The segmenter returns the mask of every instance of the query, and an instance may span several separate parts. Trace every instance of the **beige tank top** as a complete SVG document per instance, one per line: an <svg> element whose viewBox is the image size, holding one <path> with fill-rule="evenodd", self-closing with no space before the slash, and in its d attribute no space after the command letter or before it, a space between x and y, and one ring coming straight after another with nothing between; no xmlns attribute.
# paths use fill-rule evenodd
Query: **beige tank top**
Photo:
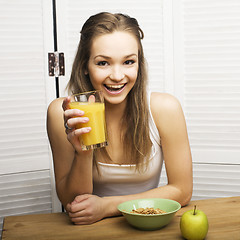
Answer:
<svg viewBox="0 0 240 240"><path fill-rule="evenodd" d="M149 166L145 171L141 172L135 170L135 164L132 165L128 164L124 165L103 163L99 162L98 163L99 170L101 174L98 173L95 167L93 170L93 194L101 197L108 196L114 196L134 194L152 189L158 187L162 166L163 160L163 156L161 147L160 142L160 137L158 131L151 113L150 111L150 117L149 121L150 127L150 137L153 144L151 156L149 162ZM148 108L150 109L150 103Z"/></svg>

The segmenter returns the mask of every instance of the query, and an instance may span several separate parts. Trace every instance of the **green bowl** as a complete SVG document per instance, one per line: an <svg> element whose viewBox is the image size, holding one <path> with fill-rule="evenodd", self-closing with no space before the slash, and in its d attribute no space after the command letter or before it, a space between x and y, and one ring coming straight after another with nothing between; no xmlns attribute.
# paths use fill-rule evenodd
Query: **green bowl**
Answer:
<svg viewBox="0 0 240 240"><path fill-rule="evenodd" d="M140 199L124 202L118 205L118 210L121 212L128 222L128 223L137 228L143 230L154 230L159 229L167 225L173 218L175 214L181 207L181 205L177 202L173 200L167 199L153 198L149 198L151 199ZM130 212L134 209L143 208L148 208L146 207L155 209L158 208L167 212L167 213L150 215L133 213Z"/></svg>

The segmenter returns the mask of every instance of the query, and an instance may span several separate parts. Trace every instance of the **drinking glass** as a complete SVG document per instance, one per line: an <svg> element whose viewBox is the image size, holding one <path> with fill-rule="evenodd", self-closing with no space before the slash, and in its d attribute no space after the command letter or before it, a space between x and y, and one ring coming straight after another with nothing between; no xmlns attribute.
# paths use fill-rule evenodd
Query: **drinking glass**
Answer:
<svg viewBox="0 0 240 240"><path fill-rule="evenodd" d="M102 92L98 90L93 91L76 94L71 96L71 101L68 106L72 109L79 109L85 112L83 117L88 117L89 121L86 123L81 123L76 126L78 128L91 127L91 131L87 133L82 134L79 139L81 143L82 149L83 151L107 146L108 144L107 140L107 136L105 116L105 111L104 98Z"/></svg>

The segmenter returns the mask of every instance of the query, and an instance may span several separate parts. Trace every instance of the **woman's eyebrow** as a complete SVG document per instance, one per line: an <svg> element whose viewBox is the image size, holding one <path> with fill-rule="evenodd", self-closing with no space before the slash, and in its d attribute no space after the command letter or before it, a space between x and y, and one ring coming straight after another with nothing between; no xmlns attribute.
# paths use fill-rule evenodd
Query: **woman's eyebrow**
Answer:
<svg viewBox="0 0 240 240"><path fill-rule="evenodd" d="M134 54L130 54L124 57L125 58L137 57L137 54L133 53Z"/></svg>
<svg viewBox="0 0 240 240"><path fill-rule="evenodd" d="M98 55L94 57L94 59L98 58L98 57L107 59L111 59L111 57L103 55ZM126 59L127 58L133 57L137 57L137 54L133 53L134 54L130 54L123 57Z"/></svg>
<svg viewBox="0 0 240 240"><path fill-rule="evenodd" d="M94 59L98 58L98 57L107 59L111 59L111 57L103 55L98 55L94 57Z"/></svg>

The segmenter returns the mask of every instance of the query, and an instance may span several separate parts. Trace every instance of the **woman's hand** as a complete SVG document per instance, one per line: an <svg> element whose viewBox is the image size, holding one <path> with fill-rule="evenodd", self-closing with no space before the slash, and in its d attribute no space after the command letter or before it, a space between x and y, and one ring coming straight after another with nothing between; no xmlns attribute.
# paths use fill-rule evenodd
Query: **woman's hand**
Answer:
<svg viewBox="0 0 240 240"><path fill-rule="evenodd" d="M66 131L68 141L71 143L78 153L82 151L81 146L79 140L80 135L86 133L87 133L92 130L91 129L90 127L81 128L77 128L77 125L81 123L85 123L89 121L89 119L88 118L83 116L84 114L84 112L78 109L70 109L69 106L70 101L70 97L66 97L63 102L62 107L64 111L64 125L67 126Z"/></svg>
<svg viewBox="0 0 240 240"><path fill-rule="evenodd" d="M75 224L83 225L86 224L91 224L100 220L106 217L106 210L107 208L106 203L104 199L95 195L87 194L83 194L85 195L80 195L76 197L72 203L67 204L66 209L72 222Z"/></svg>

